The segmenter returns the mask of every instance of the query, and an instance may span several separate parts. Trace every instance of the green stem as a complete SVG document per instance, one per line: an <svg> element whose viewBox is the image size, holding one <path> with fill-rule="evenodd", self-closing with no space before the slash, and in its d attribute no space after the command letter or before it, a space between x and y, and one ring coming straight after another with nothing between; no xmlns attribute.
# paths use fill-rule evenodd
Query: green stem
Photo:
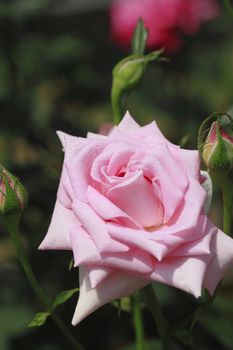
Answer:
<svg viewBox="0 0 233 350"><path fill-rule="evenodd" d="M223 206L223 230L226 234L231 235L232 235L231 228L232 230L232 213L233 195L233 191L232 184L224 183L223 187L222 185Z"/></svg>
<svg viewBox="0 0 233 350"><path fill-rule="evenodd" d="M83 348L77 341L69 330L58 316L52 312L52 307L46 296L44 292L40 286L33 272L25 251L18 229L19 225L19 221L20 215L13 216L6 216L3 218L12 240L15 247L18 258L20 262L28 280L33 290L41 302L46 311L51 314L52 318L60 330L72 345L75 350L83 350Z"/></svg>
<svg viewBox="0 0 233 350"><path fill-rule="evenodd" d="M120 123L122 116L123 110L122 105L122 101L121 90L117 87L115 86L118 85L113 82L113 84L111 92L111 101L113 113L113 121L115 125L118 125Z"/></svg>
<svg viewBox="0 0 233 350"><path fill-rule="evenodd" d="M140 304L140 293L138 290L132 298L133 315L134 327L136 339L136 350L145 350L144 336L144 332L142 318L142 312Z"/></svg>
<svg viewBox="0 0 233 350"><path fill-rule="evenodd" d="M144 288L144 291L149 308L151 313L153 317L160 337L161 337L162 343L162 349L165 350L170 350L170 339L169 332L170 328L168 323L164 316L161 308L157 299L155 292L154 292L152 284L150 284Z"/></svg>

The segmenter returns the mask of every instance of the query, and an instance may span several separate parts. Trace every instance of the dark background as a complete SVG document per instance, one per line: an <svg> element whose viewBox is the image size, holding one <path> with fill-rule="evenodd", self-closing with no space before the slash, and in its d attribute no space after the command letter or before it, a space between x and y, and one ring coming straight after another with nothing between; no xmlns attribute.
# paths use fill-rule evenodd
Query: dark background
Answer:
<svg viewBox="0 0 233 350"><path fill-rule="evenodd" d="M35 272L48 294L52 297L62 290L78 287L78 270L67 271L72 254L68 252L41 252L36 249L46 233L53 209L63 156L55 131L59 130L85 137L87 130L97 132L101 123L112 121L110 97L112 67L128 53L120 49L111 39L108 9L109 1L89 1L9 0L0 2L0 162L19 177L29 192L30 198L29 206L23 217L21 229L27 252ZM222 6L220 16L212 22L204 24L196 36L186 37L182 49L167 62L153 62L148 69L141 88L132 95L127 103L127 107L136 120L143 124L155 119L163 132L172 141L178 143L186 135L186 148L196 148L196 136L201 120L214 111L229 110L233 104L233 20ZM18 263L12 246L4 227L0 225L0 350L64 350L70 348L50 320L42 328L32 329L26 328L36 312L41 311L41 307L30 288ZM86 319L77 328L70 328L87 350L115 350L124 349L133 343L134 335L130 313L122 312L121 317L113 306L107 305ZM195 329L194 336L197 350L233 349L233 273L226 279L212 309L203 317ZM157 286L157 293L169 321L174 323L193 310L197 302L189 295L166 286ZM77 296L57 310L69 327ZM145 311L144 316L148 339L157 335L150 315ZM221 209L219 201L215 201L210 215L217 225L221 225ZM174 345L174 349L186 349L180 345ZM159 344L155 344L153 349L159 349Z"/></svg>

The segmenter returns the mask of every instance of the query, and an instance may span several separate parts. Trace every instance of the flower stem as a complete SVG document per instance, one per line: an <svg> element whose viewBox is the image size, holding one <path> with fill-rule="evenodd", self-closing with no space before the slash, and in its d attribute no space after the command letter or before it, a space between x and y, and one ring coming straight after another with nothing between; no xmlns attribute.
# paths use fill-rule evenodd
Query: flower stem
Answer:
<svg viewBox="0 0 233 350"><path fill-rule="evenodd" d="M121 91L113 84L111 92L111 101L113 113L113 121L115 125L118 125L120 123L122 116L122 100Z"/></svg>
<svg viewBox="0 0 233 350"><path fill-rule="evenodd" d="M65 325L61 319L54 313L51 305L48 300L46 295L39 284L33 272L25 251L18 229L19 225L19 221L20 215L12 215L10 216L4 216L3 219L8 230L14 245L19 260L25 273L28 280L33 290L41 302L46 311L51 314L51 317L54 321L60 330L64 335L70 343L75 350L83 350L83 348L77 341L73 335Z"/></svg>
<svg viewBox="0 0 233 350"><path fill-rule="evenodd" d="M232 235L231 228L232 230L232 214L233 194L233 188L232 184L224 183L224 185L222 185L223 206L223 230L226 234L231 235Z"/></svg>
<svg viewBox="0 0 233 350"><path fill-rule="evenodd" d="M160 306L153 288L152 284L150 284L144 288L144 292L146 297L147 303L149 307L151 313L154 319L157 329L158 333L161 338L162 342L162 350L170 350L170 337L169 332L170 328L168 323L164 316L164 315Z"/></svg>
<svg viewBox="0 0 233 350"><path fill-rule="evenodd" d="M136 339L136 350L146 350L144 339L144 331L142 317L142 312L140 304L140 293L138 290L132 298L133 317L134 327Z"/></svg>

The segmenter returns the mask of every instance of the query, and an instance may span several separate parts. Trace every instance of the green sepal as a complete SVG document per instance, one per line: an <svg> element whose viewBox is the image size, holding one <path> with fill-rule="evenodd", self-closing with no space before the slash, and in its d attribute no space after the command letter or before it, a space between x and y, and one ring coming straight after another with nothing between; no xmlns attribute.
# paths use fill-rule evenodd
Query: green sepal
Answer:
<svg viewBox="0 0 233 350"><path fill-rule="evenodd" d="M137 55L141 55L144 53L146 46L148 35L148 30L145 26L143 20L140 18L139 18L133 35L132 42L132 50L133 54Z"/></svg>
<svg viewBox="0 0 233 350"><path fill-rule="evenodd" d="M205 118L200 127L198 133L198 139L197 141L198 145L198 149L201 157L202 159L203 148L207 137L213 123L215 121L218 119L219 113L214 113L209 116L210 117Z"/></svg>

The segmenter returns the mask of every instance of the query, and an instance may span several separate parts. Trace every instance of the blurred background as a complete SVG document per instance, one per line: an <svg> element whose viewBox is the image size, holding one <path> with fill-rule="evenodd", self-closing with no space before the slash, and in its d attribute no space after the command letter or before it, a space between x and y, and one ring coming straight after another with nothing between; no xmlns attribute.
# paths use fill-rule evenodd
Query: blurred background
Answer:
<svg viewBox="0 0 233 350"><path fill-rule="evenodd" d="M163 132L172 142L181 143L187 148L196 148L197 131L201 121L214 111L230 110L233 102L233 18L220 1L214 0L127 0L116 1L104 0L0 0L0 162L19 177L29 191L30 203L24 215L21 229L26 248L35 272L48 294L52 297L62 290L74 288L78 285L78 269L67 270L72 256L70 252L39 252L37 248L46 233L53 209L63 156L55 130L62 130L74 135L85 136L87 131L102 132L108 122L113 121L110 100L111 74L113 66L130 52L130 38L137 19L141 15L150 30L149 49L164 47L168 62L152 62L145 75L142 86L127 100L127 107L138 123L145 124L155 119ZM41 311L41 307L30 288L16 259L13 247L4 228L0 225L0 350L66 350L70 348L50 320L42 328L32 329L26 328L36 312ZM119 317L116 307L107 305L86 319L76 328L70 328L87 350L133 350L134 334L130 314L123 311ZM233 272L226 279L212 309L199 322L194 333L197 350L233 349ZM158 285L157 294L171 323L192 312L197 302L190 296L178 290ZM58 310L67 325L70 323L77 296L74 297ZM157 336L150 316L146 311L144 315L148 339ZM210 215L216 224L221 225L221 208L216 200ZM190 349L177 344L174 349ZM154 348L159 350L159 344L155 343Z"/></svg>

